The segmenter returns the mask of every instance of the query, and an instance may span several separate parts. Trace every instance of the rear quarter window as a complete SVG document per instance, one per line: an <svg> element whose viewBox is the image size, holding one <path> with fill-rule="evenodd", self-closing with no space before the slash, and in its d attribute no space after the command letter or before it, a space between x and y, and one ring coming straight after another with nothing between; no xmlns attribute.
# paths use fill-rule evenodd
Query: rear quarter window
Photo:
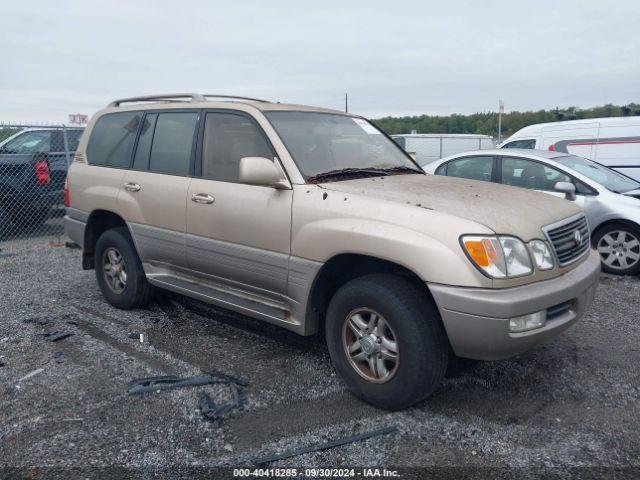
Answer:
<svg viewBox="0 0 640 480"><path fill-rule="evenodd" d="M447 163L445 163L441 165L434 171L435 175L441 175L446 176L447 168Z"/></svg>
<svg viewBox="0 0 640 480"><path fill-rule="evenodd" d="M106 114L98 119L90 135L86 154L88 163L94 165L126 168L130 166L132 152L137 132L142 116L142 112L123 112Z"/></svg>

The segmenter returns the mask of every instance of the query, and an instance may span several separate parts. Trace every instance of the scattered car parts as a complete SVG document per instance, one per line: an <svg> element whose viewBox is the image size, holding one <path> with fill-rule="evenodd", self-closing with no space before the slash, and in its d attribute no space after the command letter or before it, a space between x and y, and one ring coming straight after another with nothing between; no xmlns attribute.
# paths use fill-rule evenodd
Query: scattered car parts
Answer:
<svg viewBox="0 0 640 480"><path fill-rule="evenodd" d="M313 452L325 450L351 443L362 441L377 436L386 435L397 431L396 426L391 426L347 437L342 438L321 444L309 446L283 452L283 453L271 455L258 459L255 464L260 465L272 463L276 461Z"/></svg>

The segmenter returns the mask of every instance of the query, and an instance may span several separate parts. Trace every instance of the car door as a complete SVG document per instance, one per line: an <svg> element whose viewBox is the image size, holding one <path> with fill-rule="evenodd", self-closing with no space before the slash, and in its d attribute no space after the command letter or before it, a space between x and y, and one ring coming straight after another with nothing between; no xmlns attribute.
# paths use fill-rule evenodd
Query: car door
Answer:
<svg viewBox="0 0 640 480"><path fill-rule="evenodd" d="M244 184L239 181L239 162L242 157L264 157L275 160L275 151L263 131L251 116L243 112L228 110L206 111L201 132L201 146L196 177L192 181L188 192L187 211L187 232L186 243L189 268L196 273L213 281L228 284L241 289L267 295L284 295L286 291L290 245L292 190Z"/></svg>
<svg viewBox="0 0 640 480"><path fill-rule="evenodd" d="M128 224L147 274L161 275L177 268L186 268L185 234L186 230L186 201L195 154L195 141L200 111L155 111L146 113L140 128L132 168L125 173L118 198L118 206Z"/></svg>

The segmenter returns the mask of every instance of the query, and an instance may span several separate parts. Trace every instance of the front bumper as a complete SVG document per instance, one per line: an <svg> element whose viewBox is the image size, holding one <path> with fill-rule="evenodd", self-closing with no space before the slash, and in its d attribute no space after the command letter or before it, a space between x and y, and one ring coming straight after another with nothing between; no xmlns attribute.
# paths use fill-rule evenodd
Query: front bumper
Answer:
<svg viewBox="0 0 640 480"><path fill-rule="evenodd" d="M454 353L461 357L483 360L495 360L510 357L521 353L564 330L581 318L593 300L597 286L600 272L600 258L598 253L592 250L587 259L574 269L564 275L548 280L512 288L500 289L487 289L463 288L437 284L429 284L430 290L437 304ZM509 332L509 319L515 317L532 313L568 303L568 307L561 314L549 318L544 326L533 330L517 333Z"/></svg>

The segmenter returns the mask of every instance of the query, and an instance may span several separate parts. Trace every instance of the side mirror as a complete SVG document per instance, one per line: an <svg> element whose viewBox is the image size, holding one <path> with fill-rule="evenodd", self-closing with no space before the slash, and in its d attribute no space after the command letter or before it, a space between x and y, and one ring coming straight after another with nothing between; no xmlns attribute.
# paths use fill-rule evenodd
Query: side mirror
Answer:
<svg viewBox="0 0 640 480"><path fill-rule="evenodd" d="M245 157L240 160L239 169L239 178L242 183L253 185L270 187L282 189L288 187L286 180L284 179L281 171L274 161L263 157Z"/></svg>
<svg viewBox="0 0 640 480"><path fill-rule="evenodd" d="M565 194L565 199L572 201L576 200L576 187L572 183L568 182L557 182L554 187L555 190Z"/></svg>

